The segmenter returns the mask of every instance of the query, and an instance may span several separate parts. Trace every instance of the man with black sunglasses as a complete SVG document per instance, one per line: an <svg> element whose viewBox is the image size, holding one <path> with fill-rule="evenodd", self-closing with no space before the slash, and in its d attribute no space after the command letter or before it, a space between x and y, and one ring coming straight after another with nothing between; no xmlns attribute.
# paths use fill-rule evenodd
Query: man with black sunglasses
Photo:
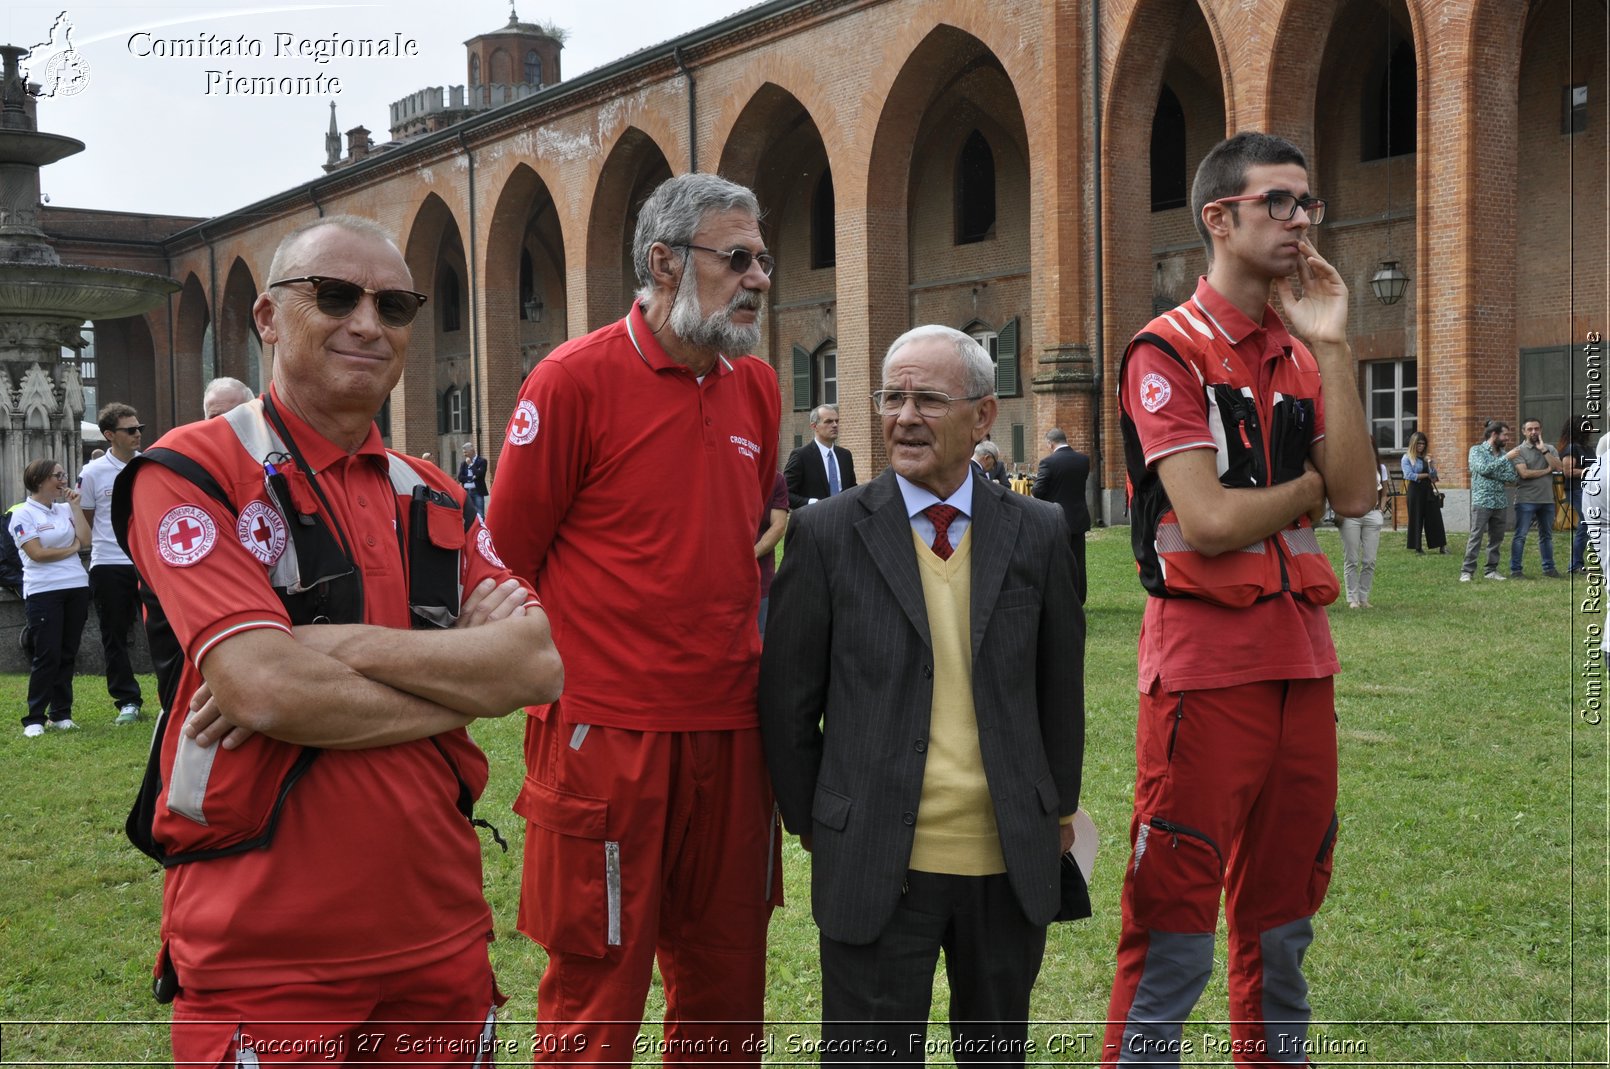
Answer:
<svg viewBox="0 0 1610 1069"><path fill-rule="evenodd" d="M1190 300L1152 320L1127 348L1118 378L1135 552L1147 598L1138 654L1140 705L1130 863L1125 870L1121 933L1102 1064L1177 1065L1189 1044L1181 1029L1211 975L1221 892L1228 916L1231 1035L1235 1064L1305 1063L1309 1011L1301 964L1329 881L1336 828L1337 780L1333 677L1339 666L1324 610L1340 585L1312 529L1328 498L1337 515L1359 517L1375 505L1375 455L1355 385L1357 367L1346 338L1348 289L1314 246L1310 228L1324 217L1325 204L1310 193L1305 156L1293 143L1261 133L1244 131L1212 148L1197 170L1191 201L1210 266ZM1269 304L1273 285L1286 321Z"/></svg>
<svg viewBox="0 0 1610 1069"><path fill-rule="evenodd" d="M630 1062L656 957L665 982L666 1042L702 1061L760 1061L767 924L781 887L779 847L757 725L759 572L754 549L756 522L775 484L780 403L776 373L753 356L771 268L752 191L712 175L693 173L667 180L640 209L632 250L640 291L624 319L561 346L536 366L521 388L499 460L488 520L510 568L533 583L555 618L555 638L567 661L564 699L533 711L526 738L527 779L515 807L528 821L519 927L549 952L538 998L537 1061Z"/></svg>
<svg viewBox="0 0 1610 1069"><path fill-rule="evenodd" d="M144 428L133 406L115 401L101 408L96 423L108 443L108 452L84 465L79 477L82 508L92 528L92 544L89 584L98 620L108 691L117 711L115 725L130 725L141 719L143 696L132 666L129 650L129 634L136 618L139 601L137 573L132 562L117 541L112 527L110 502L116 477L139 452Z"/></svg>
<svg viewBox="0 0 1610 1069"><path fill-rule="evenodd" d="M505 568L480 520L464 521L462 488L437 467L384 447L373 418L402 374L412 319L422 303L403 257L385 232L367 220L331 216L294 231L281 242L252 315L261 339L273 350L273 383L261 398L172 431L128 467L112 500L131 556L153 593L166 642L152 641L165 707L145 788L128 824L131 840L167 866L156 996L174 1004L172 1038L176 1063L256 1064L258 1056L332 1050L353 1061L418 1062L422 1050L437 1064L485 1064L500 1001L486 950L493 932L471 806L487 782L488 761L464 730L469 723L558 696L563 676L545 615L530 589Z"/></svg>

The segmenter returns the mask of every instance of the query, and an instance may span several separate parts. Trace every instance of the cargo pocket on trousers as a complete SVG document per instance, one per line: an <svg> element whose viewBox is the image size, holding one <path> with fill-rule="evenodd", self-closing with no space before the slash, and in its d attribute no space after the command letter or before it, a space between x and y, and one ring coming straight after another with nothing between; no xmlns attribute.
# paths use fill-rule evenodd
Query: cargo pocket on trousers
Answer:
<svg viewBox="0 0 1610 1069"><path fill-rule="evenodd" d="M566 792L526 777L512 809L528 821L523 868L519 928L547 949L598 958L622 942L620 843L607 839L608 801Z"/></svg>
<svg viewBox="0 0 1610 1069"><path fill-rule="evenodd" d="M1144 928L1186 933L1213 932L1216 927L1225 864L1219 845L1201 831L1155 816L1137 830L1132 891L1132 907L1136 922Z"/></svg>

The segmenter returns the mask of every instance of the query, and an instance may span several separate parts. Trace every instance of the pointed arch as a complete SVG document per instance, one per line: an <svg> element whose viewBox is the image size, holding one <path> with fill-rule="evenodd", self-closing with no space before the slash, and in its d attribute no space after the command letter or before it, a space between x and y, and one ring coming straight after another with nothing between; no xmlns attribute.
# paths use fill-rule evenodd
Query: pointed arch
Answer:
<svg viewBox="0 0 1610 1069"><path fill-rule="evenodd" d="M218 349L217 374L237 378L258 391L262 389L261 347L251 310L260 290L251 270L243 258L237 257L231 264L219 305L219 321L216 340Z"/></svg>
<svg viewBox="0 0 1610 1069"><path fill-rule="evenodd" d="M202 394L205 382L204 360L211 341L210 335L211 321L208 298L201 280L194 272L185 277L179 297L174 343L175 373L176 422L184 422L202 415Z"/></svg>
<svg viewBox="0 0 1610 1069"><path fill-rule="evenodd" d="M483 370L485 426L479 429L486 439L479 447L489 454L496 452L491 446L508 421L520 383L534 364L568 336L569 315L566 305L566 258L562 222L551 188L532 167L517 165L496 193L487 234L484 298L488 327L485 366Z"/></svg>
<svg viewBox="0 0 1610 1069"><path fill-rule="evenodd" d="M461 308L460 330L445 331L439 302L434 300L425 309L413 327L404 374L392 392L390 415L392 446L406 452L439 451L437 398L444 378L469 381L468 350L471 331L467 329L468 303ZM435 297L446 267L462 281L468 278L462 232L452 211L441 197L434 192L425 196L408 224L402 250L416 290Z"/></svg>
<svg viewBox="0 0 1610 1069"><path fill-rule="evenodd" d="M596 329L624 315L638 286L630 247L641 205L658 185L672 176L671 167L659 145L635 125L625 130L608 154L596 184L589 221L586 248L587 330Z"/></svg>

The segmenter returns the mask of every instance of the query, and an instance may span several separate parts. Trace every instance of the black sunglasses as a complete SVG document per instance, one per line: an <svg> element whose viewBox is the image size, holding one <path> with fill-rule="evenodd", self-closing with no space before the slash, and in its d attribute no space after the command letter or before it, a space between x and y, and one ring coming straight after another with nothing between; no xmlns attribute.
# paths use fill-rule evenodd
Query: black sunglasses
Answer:
<svg viewBox="0 0 1610 1069"><path fill-rule="evenodd" d="M356 309L362 297L366 294L374 298L379 317L386 326L403 327L412 322L428 298L425 294L399 289L372 290L346 280L318 276L302 276L268 283L270 288L305 282L313 285L316 305L323 314L338 319L347 317Z"/></svg>
<svg viewBox="0 0 1610 1069"><path fill-rule="evenodd" d="M132 434L137 433L141 433L146 429L146 425L142 424L113 428L114 431Z"/></svg>
<svg viewBox="0 0 1610 1069"><path fill-rule="evenodd" d="M745 274L752 264L758 263L763 274L769 277L775 268L775 260L770 254L764 253L755 254L740 247L725 251L686 242L683 247L711 253L728 259L729 265L732 271L739 274Z"/></svg>

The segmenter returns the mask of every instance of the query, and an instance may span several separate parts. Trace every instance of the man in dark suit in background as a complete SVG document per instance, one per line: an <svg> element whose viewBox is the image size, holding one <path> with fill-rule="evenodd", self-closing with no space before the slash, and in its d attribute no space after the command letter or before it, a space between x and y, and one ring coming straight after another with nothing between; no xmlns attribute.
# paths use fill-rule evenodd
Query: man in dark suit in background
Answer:
<svg viewBox="0 0 1610 1069"><path fill-rule="evenodd" d="M882 388L873 395L892 468L867 485L794 515L774 590L761 671L760 728L783 822L813 854L812 900L822 956L824 1040L838 1041L823 1061L922 1063L935 966L943 949L951 991L952 1051L958 1063L1024 1061L1030 994L1042 961L1047 928L1060 906L1060 856L1072 843L1083 755L1083 613L1074 597L1069 533L1059 511L971 474L969 459L997 416L992 363L976 341L948 327L926 326L897 338L883 362ZM1013 657L977 657L980 648L1015 651Z"/></svg>
<svg viewBox="0 0 1610 1069"><path fill-rule="evenodd" d="M488 489L486 482L487 460L478 454L474 441L465 441L462 450L462 460L457 477L477 515L484 519Z"/></svg>
<svg viewBox="0 0 1610 1069"><path fill-rule="evenodd" d="M792 451L785 465L784 473L788 487L790 508L796 510L822 499L832 496L857 485L852 454L848 449L836 445L839 429L839 416L837 405L819 405L812 413L813 440Z"/></svg>
<svg viewBox="0 0 1610 1069"><path fill-rule="evenodd" d="M1085 496L1090 464L1088 456L1071 448L1061 428L1052 428L1045 436L1052 449L1041 461L1032 491L1034 497L1059 504L1065 513L1072 538L1075 560L1075 581L1080 605L1085 603L1087 593L1085 535L1093 526Z"/></svg>
<svg viewBox="0 0 1610 1069"><path fill-rule="evenodd" d="M992 441L986 440L978 443L974 450L971 466L977 473L1005 487L1009 487L1010 480L1001 457L999 447Z"/></svg>

